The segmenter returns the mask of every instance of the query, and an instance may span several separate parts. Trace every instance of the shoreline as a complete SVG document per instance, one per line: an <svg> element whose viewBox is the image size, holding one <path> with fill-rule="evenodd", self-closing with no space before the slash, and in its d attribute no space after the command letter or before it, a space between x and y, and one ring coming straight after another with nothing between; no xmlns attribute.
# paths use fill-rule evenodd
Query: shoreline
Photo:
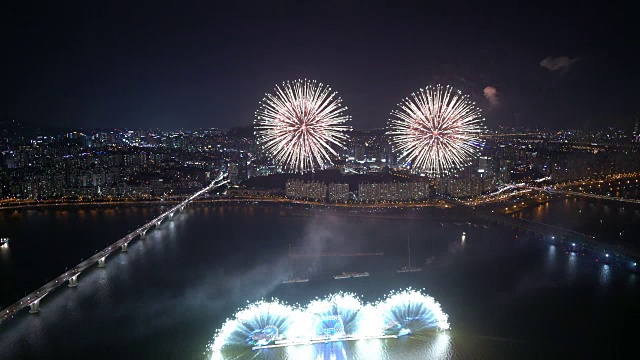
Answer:
<svg viewBox="0 0 640 360"><path fill-rule="evenodd" d="M327 208L365 208L376 209L409 208L422 208L426 207L445 208L453 207L451 205L442 201L432 201L417 203L389 203L367 204L330 203L280 198L247 198L227 198L205 199L193 201L194 204L209 203L230 203L234 202L239 203L277 203L324 207ZM6 206L0 205L0 211L7 210L14 210L34 208L88 206L107 206L130 205L168 205L178 203L184 200L142 200L138 201L134 200L120 201L76 201L72 202L66 201L55 201L44 203L31 203L11 205Z"/></svg>
<svg viewBox="0 0 640 360"><path fill-rule="evenodd" d="M197 200L193 203L240 202L257 202L284 203L316 206L330 208L371 208L378 209L401 208L413 208L436 207L449 208L453 207L452 202L440 199L429 200L413 203L392 202L371 204L365 203L333 203L303 200L291 199L280 197L258 197L233 197ZM82 206L127 205L139 205L174 204L184 200L184 198L172 199L117 200L71 201L61 199L40 201L22 201L0 200L0 211L44 207ZM612 175L599 179L587 179L568 181L553 185L561 189L574 186L599 183L624 179L640 178L640 173L623 173ZM517 213L523 210L547 202L554 199L538 199L533 198L525 200L520 209L510 209L502 213L509 214ZM504 207L505 201L490 201L474 205L495 210ZM605 200L616 201L616 199L600 199ZM465 205L464 201L458 205ZM571 196L579 196L577 193Z"/></svg>

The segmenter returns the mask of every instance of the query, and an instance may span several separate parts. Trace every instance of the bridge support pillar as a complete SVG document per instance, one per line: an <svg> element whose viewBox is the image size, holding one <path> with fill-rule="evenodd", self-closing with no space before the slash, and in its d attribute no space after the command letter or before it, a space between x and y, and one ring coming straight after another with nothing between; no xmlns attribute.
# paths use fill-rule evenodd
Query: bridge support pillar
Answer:
<svg viewBox="0 0 640 360"><path fill-rule="evenodd" d="M169 213L169 219L171 220L173 217L174 213L172 212L173 213Z"/></svg>
<svg viewBox="0 0 640 360"><path fill-rule="evenodd" d="M156 223L156 228L160 226L161 224L161 220L157 222Z"/></svg>
<svg viewBox="0 0 640 360"><path fill-rule="evenodd" d="M40 312L40 299L37 300L33 302L29 305L30 307L29 313L34 314Z"/></svg>
<svg viewBox="0 0 640 360"><path fill-rule="evenodd" d="M68 287L77 287L78 282L77 280L79 273L73 276L74 277L69 278L69 282Z"/></svg>
<svg viewBox="0 0 640 360"><path fill-rule="evenodd" d="M140 234L140 238L143 239L146 237L146 230L142 231Z"/></svg>
<svg viewBox="0 0 640 360"><path fill-rule="evenodd" d="M127 252L128 250L128 243L124 243L121 247L121 251L123 252Z"/></svg>
<svg viewBox="0 0 640 360"><path fill-rule="evenodd" d="M105 259L104 257L98 260L98 267L100 268L104 268L106 266Z"/></svg>

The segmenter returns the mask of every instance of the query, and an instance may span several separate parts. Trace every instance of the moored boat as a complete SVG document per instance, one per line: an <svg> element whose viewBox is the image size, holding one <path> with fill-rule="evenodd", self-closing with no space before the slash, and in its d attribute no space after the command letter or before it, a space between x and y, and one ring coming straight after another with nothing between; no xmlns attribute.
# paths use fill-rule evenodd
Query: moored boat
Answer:
<svg viewBox="0 0 640 360"><path fill-rule="evenodd" d="M407 240L408 250L408 259L407 266L404 266L396 271L399 273L416 272L418 272L422 271L422 268L413 266L411 266L411 256L409 239Z"/></svg>

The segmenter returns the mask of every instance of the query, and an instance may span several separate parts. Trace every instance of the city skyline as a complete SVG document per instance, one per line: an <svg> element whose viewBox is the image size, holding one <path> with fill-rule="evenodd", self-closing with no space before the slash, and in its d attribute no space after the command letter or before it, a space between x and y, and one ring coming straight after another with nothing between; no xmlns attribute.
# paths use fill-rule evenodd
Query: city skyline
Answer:
<svg viewBox="0 0 640 360"><path fill-rule="evenodd" d="M440 83L450 85L470 95L486 113L487 125L581 128L597 128L604 125L631 127L638 111L633 101L638 96L633 60L627 55L634 36L623 25L632 12L619 8L538 4L523 8L485 4L471 5L366 3L308 3L300 6L290 2L197 5L154 2L153 6L115 5L101 9L89 4L75 6L54 4L32 8L14 3L9 9L10 19L7 95L3 99L1 121L15 120L69 127L175 128L176 122L187 128L228 128L251 123L260 100L276 83L305 77L332 84L344 99L355 128L367 129L383 127L396 103L416 89Z"/></svg>
<svg viewBox="0 0 640 360"><path fill-rule="evenodd" d="M5 6L3 93L0 102L0 327L0 359L80 358L243 359L378 359L611 358L636 351L628 330L640 321L640 119L636 11L631 4L385 0L276 0L198 1L145 0L106 2L11 2Z"/></svg>

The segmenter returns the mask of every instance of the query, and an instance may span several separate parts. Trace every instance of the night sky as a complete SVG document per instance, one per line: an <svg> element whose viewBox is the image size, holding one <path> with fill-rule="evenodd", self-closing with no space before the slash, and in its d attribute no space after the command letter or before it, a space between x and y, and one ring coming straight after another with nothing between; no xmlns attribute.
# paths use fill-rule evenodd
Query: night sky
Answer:
<svg viewBox="0 0 640 360"><path fill-rule="evenodd" d="M459 2L342 1L331 2L257 1L142 2L134 1L37 1L30 5L22 0L3 5L6 39L3 43L2 100L0 121L19 120L55 126L92 127L148 127L170 129L208 127L228 128L252 123L259 101L280 82L304 77L329 84L341 95L356 128L384 127L389 113L403 97L428 84L451 84L469 95L483 108L488 127L526 125L558 128L619 126L630 128L640 107L637 12L610 2L598 9L586 2L576 6L531 2L527 7L480 2L467 6Z"/></svg>

